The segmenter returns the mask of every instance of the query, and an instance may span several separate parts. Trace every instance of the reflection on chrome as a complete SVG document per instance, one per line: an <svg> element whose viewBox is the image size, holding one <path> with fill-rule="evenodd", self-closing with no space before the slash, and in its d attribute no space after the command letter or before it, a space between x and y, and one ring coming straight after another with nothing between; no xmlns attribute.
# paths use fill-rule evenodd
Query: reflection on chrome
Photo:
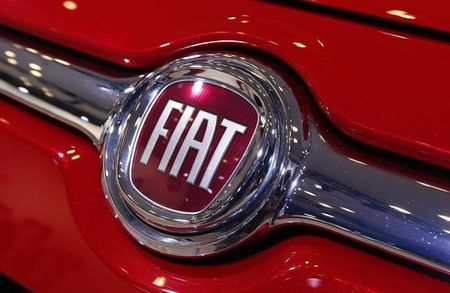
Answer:
<svg viewBox="0 0 450 293"><path fill-rule="evenodd" d="M29 93L29 90L27 88L19 86L18 89L20 92L27 94Z"/></svg>
<svg viewBox="0 0 450 293"><path fill-rule="evenodd" d="M313 197L318 196L312 192L308 191L305 190L304 192L309 195L313 196L315 196Z"/></svg>
<svg viewBox="0 0 450 293"><path fill-rule="evenodd" d="M438 217L447 221L450 222L450 216L440 215L438 215Z"/></svg>
<svg viewBox="0 0 450 293"><path fill-rule="evenodd" d="M348 159L359 164L366 165L367 165L367 164L363 162L349 157Z"/></svg>
<svg viewBox="0 0 450 293"><path fill-rule="evenodd" d="M55 60L56 62L66 66L69 66L70 64L70 63L64 60L58 59L59 58L54 58L54 62Z"/></svg>
<svg viewBox="0 0 450 293"><path fill-rule="evenodd" d="M405 214L412 214L407 210L393 205L389 205L389 207L391 207L393 209Z"/></svg>
<svg viewBox="0 0 450 293"><path fill-rule="evenodd" d="M16 57L16 54L14 52L10 51L5 51L5 54L7 57L14 58Z"/></svg>
<svg viewBox="0 0 450 293"><path fill-rule="evenodd" d="M42 73L36 70L30 70L30 73L36 77L42 77Z"/></svg>
<svg viewBox="0 0 450 293"><path fill-rule="evenodd" d="M352 210L344 207L340 207L340 209L341 209L348 212L353 213L354 213L356 212Z"/></svg>
<svg viewBox="0 0 450 293"><path fill-rule="evenodd" d="M114 106L124 89L131 86L137 81L139 77L125 78L116 78L104 76L83 68L71 65L68 61L42 54L37 50L4 40L0 40L0 52L5 53L0 56L0 92L32 107L78 128L88 134L96 144L100 143L102 132L102 126L107 120Z"/></svg>
<svg viewBox="0 0 450 293"><path fill-rule="evenodd" d="M41 57L46 60L53 61L54 59L52 57L42 54Z"/></svg>
<svg viewBox="0 0 450 293"><path fill-rule="evenodd" d="M32 48L25 48L25 50L31 53L35 54L39 54L40 53L36 50Z"/></svg>
<svg viewBox="0 0 450 293"><path fill-rule="evenodd" d="M449 190L445 189L435 186L434 186L430 184L425 183L420 181L415 181L419 184L427 187L433 188L444 192L449 192Z"/></svg>
<svg viewBox="0 0 450 293"><path fill-rule="evenodd" d="M18 61L16 59L12 58L7 58L7 62L11 64L16 65L18 64Z"/></svg>
<svg viewBox="0 0 450 293"><path fill-rule="evenodd" d="M326 208L333 209L333 207L325 203L321 202L318 203L318 204Z"/></svg>
<svg viewBox="0 0 450 293"><path fill-rule="evenodd" d="M29 63L29 67L34 70L40 71L42 69L41 66L38 65L34 63Z"/></svg>
<svg viewBox="0 0 450 293"><path fill-rule="evenodd" d="M334 218L335 217L327 213L321 213L322 215L330 218Z"/></svg>

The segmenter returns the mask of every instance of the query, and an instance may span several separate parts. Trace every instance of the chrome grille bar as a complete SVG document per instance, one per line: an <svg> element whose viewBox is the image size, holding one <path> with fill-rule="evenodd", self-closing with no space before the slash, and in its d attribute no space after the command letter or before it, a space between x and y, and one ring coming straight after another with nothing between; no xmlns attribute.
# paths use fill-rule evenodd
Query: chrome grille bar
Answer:
<svg viewBox="0 0 450 293"><path fill-rule="evenodd" d="M102 128L122 93L137 81L137 77L125 78L116 78L106 76L70 63L68 61L46 55L32 48L28 48L8 41L0 39L0 92L7 96L27 105L74 127L84 132L98 145L101 140Z"/></svg>

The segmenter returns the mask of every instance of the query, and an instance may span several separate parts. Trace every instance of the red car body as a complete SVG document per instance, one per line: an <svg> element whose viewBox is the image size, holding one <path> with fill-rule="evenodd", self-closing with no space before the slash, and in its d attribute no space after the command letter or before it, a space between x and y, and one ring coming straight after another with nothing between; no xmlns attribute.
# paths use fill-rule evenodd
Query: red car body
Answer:
<svg viewBox="0 0 450 293"><path fill-rule="evenodd" d="M283 75L304 80L324 115L342 132L363 143L445 168L450 168L450 101L447 87L450 74L449 20L447 15L450 5L443 3L423 3L419 1L382 1L377 4L333 0L281 2L271 1L174 2L154 3L135 0L124 2L78 0L65 2L9 1L0 4L0 20L8 37L36 44L47 50L88 66L91 59L102 60L101 66L119 75L129 72L147 72L186 53L201 51L232 51L244 53L265 63L280 67ZM3 97L0 101L0 236L0 272L33 291L52 292L99 292L160 291L164 292L297 291L312 289L321 291L398 292L449 291L450 287L444 275L334 235L312 229L288 228L260 239L258 243L234 250L223 256L198 261L174 260L145 250L125 233L110 212L101 186L99 151L81 133Z"/></svg>

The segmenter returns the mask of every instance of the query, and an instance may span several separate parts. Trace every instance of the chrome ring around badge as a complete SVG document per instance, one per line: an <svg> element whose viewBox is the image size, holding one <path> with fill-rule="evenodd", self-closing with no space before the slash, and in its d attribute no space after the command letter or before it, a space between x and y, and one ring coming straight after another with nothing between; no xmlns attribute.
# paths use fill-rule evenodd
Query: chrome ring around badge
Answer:
<svg viewBox="0 0 450 293"><path fill-rule="evenodd" d="M282 195L279 190L288 166L293 163L289 156L292 141L302 141L300 132L292 133L291 128L302 129L298 106L290 89L277 74L267 67L249 59L231 54L218 53L193 55L179 59L144 77L134 88L120 110L114 115L105 140L103 160L103 182L110 202L125 228L142 244L166 254L188 257L215 254L236 245L272 222Z"/></svg>

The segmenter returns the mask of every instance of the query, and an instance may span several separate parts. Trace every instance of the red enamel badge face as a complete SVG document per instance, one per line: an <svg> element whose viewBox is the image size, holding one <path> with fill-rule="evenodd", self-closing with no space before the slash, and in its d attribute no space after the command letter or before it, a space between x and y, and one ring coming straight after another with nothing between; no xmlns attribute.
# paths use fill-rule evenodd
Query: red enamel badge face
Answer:
<svg viewBox="0 0 450 293"><path fill-rule="evenodd" d="M243 158L258 126L259 115L253 105L240 95L223 87L203 81L184 81L172 84L163 90L146 116L138 136L131 167L131 180L136 189L153 202L165 208L188 213L193 213L201 211L211 203L227 183Z"/></svg>

